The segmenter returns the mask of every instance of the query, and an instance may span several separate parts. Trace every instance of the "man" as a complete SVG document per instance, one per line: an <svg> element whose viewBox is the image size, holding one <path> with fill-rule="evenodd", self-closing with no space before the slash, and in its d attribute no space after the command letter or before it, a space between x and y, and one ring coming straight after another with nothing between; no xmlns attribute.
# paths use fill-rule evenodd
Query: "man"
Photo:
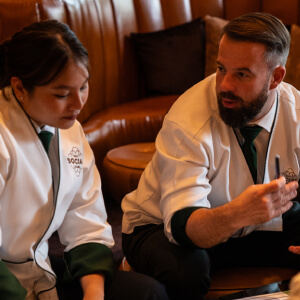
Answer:
<svg viewBox="0 0 300 300"><path fill-rule="evenodd" d="M300 121L298 111L300 104L300 94L296 89L282 81L285 75L285 63L289 52L290 36L284 25L275 17L262 13L251 13L231 21L225 26L220 42L216 73L191 88L178 99L165 118L163 126L156 139L156 153L142 175L138 188L124 198L122 205L124 211L123 224L123 248L129 262L135 270L151 275L164 284L171 299L202 299L208 290L210 282L210 270L230 266L271 266L300 268L300 257L288 250L290 245L300 245L300 208L299 203L292 201L297 195L300 152ZM275 158L280 155L281 175L278 179L275 169ZM246 131L249 127L254 140L249 142ZM252 150L254 165L250 161L248 150Z"/></svg>

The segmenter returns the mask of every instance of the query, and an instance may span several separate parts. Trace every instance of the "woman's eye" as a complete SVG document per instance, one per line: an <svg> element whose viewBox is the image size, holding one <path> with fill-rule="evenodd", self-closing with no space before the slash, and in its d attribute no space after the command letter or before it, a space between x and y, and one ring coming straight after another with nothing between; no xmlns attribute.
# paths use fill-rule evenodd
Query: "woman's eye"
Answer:
<svg viewBox="0 0 300 300"><path fill-rule="evenodd" d="M87 84L83 86L79 89L82 91L84 90L89 86Z"/></svg>
<svg viewBox="0 0 300 300"><path fill-rule="evenodd" d="M69 95L61 95L55 94L54 96L58 98L64 98L68 96Z"/></svg>

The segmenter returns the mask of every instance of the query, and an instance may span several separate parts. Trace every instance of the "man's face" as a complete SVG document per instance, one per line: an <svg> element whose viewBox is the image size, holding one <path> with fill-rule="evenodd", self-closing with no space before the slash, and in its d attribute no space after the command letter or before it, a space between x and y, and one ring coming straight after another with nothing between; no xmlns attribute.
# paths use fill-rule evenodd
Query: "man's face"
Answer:
<svg viewBox="0 0 300 300"><path fill-rule="evenodd" d="M223 121L228 125L234 127L241 127L249 122L260 118L269 111L273 100L268 98L271 78L271 73L264 59L265 46L261 44L249 42L238 42L228 38L227 36L223 36L220 42L219 51L217 62L216 85L217 96L220 115Z"/></svg>

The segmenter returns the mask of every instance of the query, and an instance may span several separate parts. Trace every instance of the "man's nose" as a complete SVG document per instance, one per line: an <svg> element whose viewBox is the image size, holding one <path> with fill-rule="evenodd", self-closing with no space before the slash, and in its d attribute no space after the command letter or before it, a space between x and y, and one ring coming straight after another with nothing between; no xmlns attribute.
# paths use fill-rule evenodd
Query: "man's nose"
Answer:
<svg viewBox="0 0 300 300"><path fill-rule="evenodd" d="M220 87L220 91L230 91L234 92L236 89L236 84L233 75L226 73L223 77L220 83L219 89Z"/></svg>

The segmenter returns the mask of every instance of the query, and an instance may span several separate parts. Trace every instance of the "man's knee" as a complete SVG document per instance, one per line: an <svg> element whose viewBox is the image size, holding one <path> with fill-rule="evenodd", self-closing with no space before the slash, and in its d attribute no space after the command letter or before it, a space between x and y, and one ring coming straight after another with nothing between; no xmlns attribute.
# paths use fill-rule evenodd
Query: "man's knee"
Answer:
<svg viewBox="0 0 300 300"><path fill-rule="evenodd" d="M195 249L190 249L170 243L165 235L163 226L155 226L153 225L130 236L125 236L124 243L127 254L128 261L135 271L150 275L166 286L168 294L172 296L171 299L201 299L208 291L210 283L209 270L210 272L210 263L208 254L205 250Z"/></svg>
<svg viewBox="0 0 300 300"><path fill-rule="evenodd" d="M109 300L120 299L129 300L133 299L150 300L168 300L169 298L167 294L165 286L153 278L149 276L139 273L132 271L127 272L121 271L117 271L113 282L110 286L107 292L107 295L105 299Z"/></svg>
<svg viewBox="0 0 300 300"><path fill-rule="evenodd" d="M209 289L210 285L210 276L209 259L206 251L201 250L197 250L192 252L187 256L182 259L178 263L171 266L168 273L161 280L166 286L168 294L170 295L172 299L202 299Z"/></svg>

